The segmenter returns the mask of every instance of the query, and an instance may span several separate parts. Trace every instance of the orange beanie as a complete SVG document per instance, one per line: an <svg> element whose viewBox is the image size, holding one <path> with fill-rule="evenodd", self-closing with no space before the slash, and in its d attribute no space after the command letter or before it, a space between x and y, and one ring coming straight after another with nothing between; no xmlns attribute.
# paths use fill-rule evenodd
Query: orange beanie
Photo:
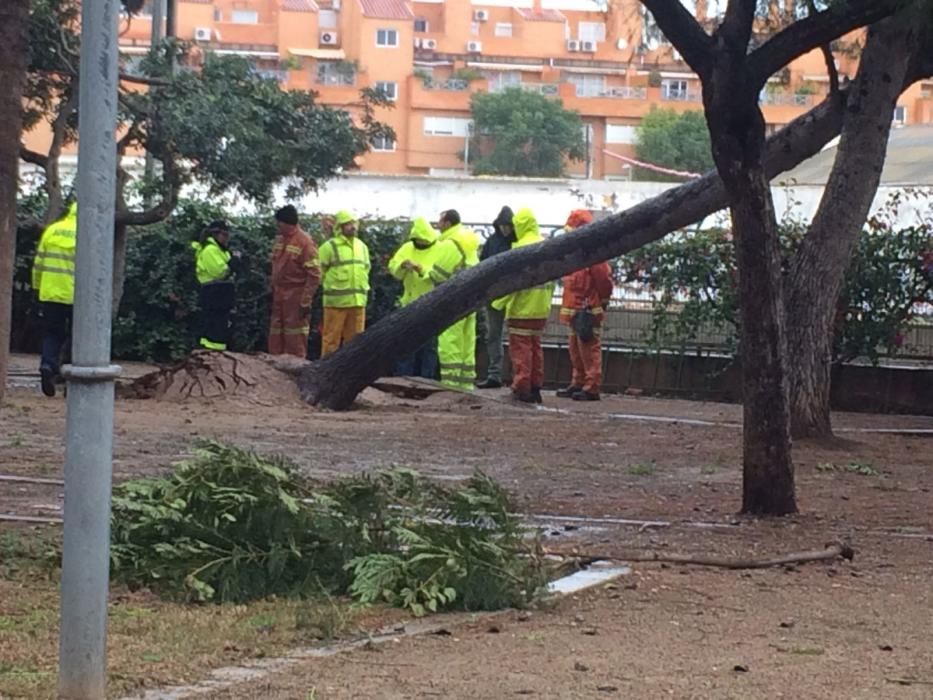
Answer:
<svg viewBox="0 0 933 700"><path fill-rule="evenodd" d="M571 212L565 225L567 228L574 229L590 223L593 221L593 217L590 211L579 209Z"/></svg>

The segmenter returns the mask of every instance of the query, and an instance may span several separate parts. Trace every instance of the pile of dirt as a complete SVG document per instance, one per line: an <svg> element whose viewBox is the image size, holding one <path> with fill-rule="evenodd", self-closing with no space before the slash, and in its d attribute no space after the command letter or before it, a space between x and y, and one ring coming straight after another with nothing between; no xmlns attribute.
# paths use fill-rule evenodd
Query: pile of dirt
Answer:
<svg viewBox="0 0 933 700"><path fill-rule="evenodd" d="M198 350L177 364L159 369L129 382L118 382L117 395L121 398L151 399L159 401L178 402L222 399L248 402L266 406L273 406L291 403L303 405L291 368L279 367L279 358L259 354L255 355Z"/></svg>

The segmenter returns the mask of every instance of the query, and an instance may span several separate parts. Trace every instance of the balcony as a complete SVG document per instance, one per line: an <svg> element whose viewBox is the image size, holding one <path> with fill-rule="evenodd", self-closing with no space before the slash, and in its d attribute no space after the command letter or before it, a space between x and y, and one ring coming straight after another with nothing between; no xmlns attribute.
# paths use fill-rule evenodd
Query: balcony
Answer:
<svg viewBox="0 0 933 700"><path fill-rule="evenodd" d="M765 91L760 98L760 103L764 105L802 107L811 107L814 103L814 96L811 94L800 94L785 92L769 92Z"/></svg>
<svg viewBox="0 0 933 700"><path fill-rule="evenodd" d="M444 80L422 79L424 89L429 90L454 91L468 91L470 88L470 81L461 79L448 79Z"/></svg>
<svg viewBox="0 0 933 700"><path fill-rule="evenodd" d="M662 101L673 102L678 102L701 103L701 94L696 91L675 91L677 90L668 91L662 90L661 97Z"/></svg>
<svg viewBox="0 0 933 700"><path fill-rule="evenodd" d="M582 98L605 98L629 100L647 100L647 88L643 87L620 86L591 90L582 89L577 85L576 96Z"/></svg>
<svg viewBox="0 0 933 700"><path fill-rule="evenodd" d="M522 83L516 87L520 87L524 91L533 92L548 97L559 97L559 85L556 83Z"/></svg>

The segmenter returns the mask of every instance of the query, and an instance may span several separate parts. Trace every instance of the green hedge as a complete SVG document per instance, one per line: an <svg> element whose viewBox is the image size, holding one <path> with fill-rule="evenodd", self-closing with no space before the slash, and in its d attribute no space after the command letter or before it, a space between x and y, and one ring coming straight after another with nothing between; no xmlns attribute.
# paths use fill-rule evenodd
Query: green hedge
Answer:
<svg viewBox="0 0 933 700"><path fill-rule="evenodd" d="M131 230L127 252L125 289L113 330L113 355L117 359L165 362L184 356L196 345L197 291L191 243L210 220L225 216L221 208L201 202L183 202L170 219L160 224ZM242 251L246 264L236 279L237 303L233 318L232 348L241 352L265 349L269 309L269 257L276 228L270 215L230 218L235 230L230 247ZM370 247L373 266L371 277L372 290L367 311L368 322L373 323L395 308L401 287L387 272L386 263L407 232L409 223L399 220L362 222L361 237ZM22 227L18 236L14 294L14 350L37 352L39 339L35 298L29 283L31 265L38 231ZM318 216L303 217L302 226L320 243L322 239ZM321 311L318 297L312 316L313 325L320 323ZM22 202L21 213L27 215L37 208L33 202Z"/></svg>

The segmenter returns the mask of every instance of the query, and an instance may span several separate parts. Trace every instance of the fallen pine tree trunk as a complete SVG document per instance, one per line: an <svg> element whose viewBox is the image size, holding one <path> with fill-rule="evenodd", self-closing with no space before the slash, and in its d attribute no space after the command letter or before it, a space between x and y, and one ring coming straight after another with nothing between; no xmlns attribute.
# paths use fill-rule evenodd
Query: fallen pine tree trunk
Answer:
<svg viewBox="0 0 933 700"><path fill-rule="evenodd" d="M855 550L845 542L828 543L823 549L813 550L766 558L732 558L674 553L665 553L654 551L634 553L630 555L583 553L573 555L572 558L582 564L591 564L597 561L612 560L630 562L650 562L683 564L723 568L735 570L760 569L804 563L842 559L850 561L854 558ZM557 552L547 553L565 556Z"/></svg>
<svg viewBox="0 0 933 700"><path fill-rule="evenodd" d="M337 352L307 367L298 379L303 399L309 403L337 410L349 409L359 392L378 378L389 374L395 365L449 325L491 300L513 291L541 284L595 263L615 258L728 207L727 195L719 176L713 171L696 180L671 189L654 198L567 235L558 236L540 244L506 252L460 274L420 299L380 320ZM819 152L840 130L848 91L842 90L788 125L768 140L765 165L768 176L773 178Z"/></svg>

